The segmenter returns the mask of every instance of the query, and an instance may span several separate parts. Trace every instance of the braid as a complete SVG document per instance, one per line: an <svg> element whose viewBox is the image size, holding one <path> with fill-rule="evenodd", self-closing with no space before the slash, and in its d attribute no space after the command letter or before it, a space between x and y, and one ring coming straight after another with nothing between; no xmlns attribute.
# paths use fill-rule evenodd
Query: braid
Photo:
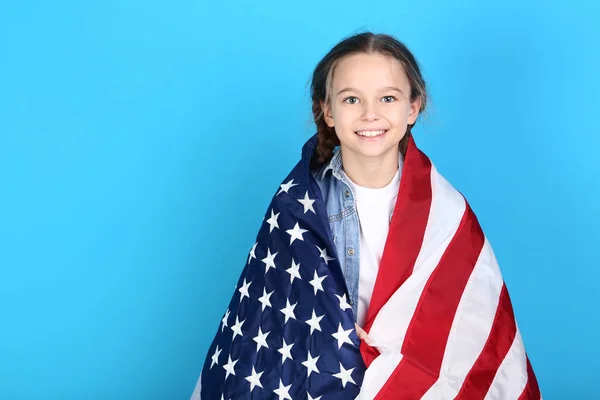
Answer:
<svg viewBox="0 0 600 400"><path fill-rule="evenodd" d="M313 103L313 114L317 130L317 146L314 154L311 160L311 169L320 167L329 161L333 156L333 149L340 144L339 140L335 132L335 129L328 126L325 121L322 108L318 105L318 101L316 107Z"/></svg>
<svg viewBox="0 0 600 400"><path fill-rule="evenodd" d="M412 136L412 132L411 131L414 124L412 125L408 125L407 130L405 134L399 143L399 150L403 157L404 159L406 156L407 150L410 137Z"/></svg>

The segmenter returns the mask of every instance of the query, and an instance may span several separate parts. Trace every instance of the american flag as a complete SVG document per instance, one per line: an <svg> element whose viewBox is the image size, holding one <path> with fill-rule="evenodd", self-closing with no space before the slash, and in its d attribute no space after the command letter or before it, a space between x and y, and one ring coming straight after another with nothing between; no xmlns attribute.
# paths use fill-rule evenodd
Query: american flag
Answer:
<svg viewBox="0 0 600 400"><path fill-rule="evenodd" d="M209 350L193 399L322 399L541 399L541 394L518 328L508 293L492 249L467 201L441 175L410 138L399 191L369 309L365 329L373 342L368 345L357 337L343 277L331 237L324 203L307 167L316 143L316 134L304 146L302 159L279 187L270 204L231 301Z"/></svg>

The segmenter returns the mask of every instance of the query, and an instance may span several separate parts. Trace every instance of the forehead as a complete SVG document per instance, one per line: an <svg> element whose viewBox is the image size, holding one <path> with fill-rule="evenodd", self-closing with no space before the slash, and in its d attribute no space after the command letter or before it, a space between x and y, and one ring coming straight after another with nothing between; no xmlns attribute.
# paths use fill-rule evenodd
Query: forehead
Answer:
<svg viewBox="0 0 600 400"><path fill-rule="evenodd" d="M340 60L334 71L332 84L334 88L339 88L347 86L351 86L359 89L376 89L380 87L391 86L395 85L405 88L410 86L409 82L402 65L399 61L391 57L379 54L371 54L361 53L347 56Z"/></svg>

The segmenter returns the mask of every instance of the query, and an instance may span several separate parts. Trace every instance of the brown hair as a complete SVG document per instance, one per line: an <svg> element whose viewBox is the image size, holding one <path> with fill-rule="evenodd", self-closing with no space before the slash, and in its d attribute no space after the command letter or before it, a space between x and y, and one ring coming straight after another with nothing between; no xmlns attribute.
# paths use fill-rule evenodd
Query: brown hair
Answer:
<svg viewBox="0 0 600 400"><path fill-rule="evenodd" d="M422 77L418 63L413 55L404 44L389 34L375 34L371 32L363 32L343 39L330 50L317 65L312 75L311 89L312 107L313 118L317 128L317 147L311 161L311 168L318 167L329 161L332 157L334 148L340 144L334 128L330 128L325 122L322 104L327 104L331 101L330 94L334 71L336 67L343 58L353 54L362 53L381 54L398 60L406 73L411 87L410 99L411 103L421 96L420 114L425 109L427 102L426 84ZM406 149L413 124L407 126L407 131L399 145L401 153L406 154Z"/></svg>

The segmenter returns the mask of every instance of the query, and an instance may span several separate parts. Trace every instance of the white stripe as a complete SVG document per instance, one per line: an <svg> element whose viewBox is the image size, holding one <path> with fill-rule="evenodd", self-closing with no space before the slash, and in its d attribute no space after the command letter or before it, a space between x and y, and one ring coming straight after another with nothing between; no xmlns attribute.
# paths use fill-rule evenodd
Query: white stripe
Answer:
<svg viewBox="0 0 600 400"><path fill-rule="evenodd" d="M437 266L444 252L456 233L466 209L464 198L442 177L432 164L431 172L432 192L432 201L428 223L426 228L422 247L416 261L413 273L391 297L381 309L375 319L369 334L375 346L381 353L366 371L359 398L362 400L373 399L381 389L402 358L400 351L405 337L406 331L411 321L422 292L431 274Z"/></svg>
<svg viewBox="0 0 600 400"><path fill-rule="evenodd" d="M517 327L516 336L508 353L501 364L486 396L484 400L494 400L517 399L523 391L527 383L527 366L526 355L520 332Z"/></svg>
<svg viewBox="0 0 600 400"><path fill-rule="evenodd" d="M191 396L190 400L200 400L201 390L201 385L202 371L201 371L194 390Z"/></svg>
<svg viewBox="0 0 600 400"><path fill-rule="evenodd" d="M382 350L382 347L377 347L381 353L371 364L364 375L363 381L359 395L355 400L373 400L378 393L399 364L403 357L399 350L393 351Z"/></svg>
<svg viewBox="0 0 600 400"><path fill-rule="evenodd" d="M490 245L486 238L474 269L468 281L458 306L449 335L441 367L440 376L436 382L425 395L422 399L452 399L456 397L465 380L467 375L479 356L489 336L496 315L500 294L503 286L503 282L497 262Z"/></svg>

